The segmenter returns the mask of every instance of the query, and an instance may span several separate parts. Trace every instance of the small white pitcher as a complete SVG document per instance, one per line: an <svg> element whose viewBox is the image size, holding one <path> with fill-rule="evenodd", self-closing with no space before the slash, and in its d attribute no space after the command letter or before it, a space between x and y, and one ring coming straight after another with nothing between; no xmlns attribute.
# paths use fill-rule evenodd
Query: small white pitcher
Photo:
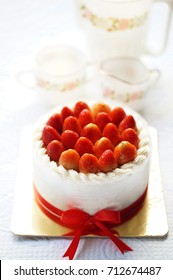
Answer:
<svg viewBox="0 0 173 280"><path fill-rule="evenodd" d="M113 100L117 100L125 103L129 106L138 111L142 109L144 105L144 98L147 91L158 79L160 75L160 71L157 69L149 69L139 60L134 58L117 57L113 58L107 59L100 63L99 70L100 77L103 93L103 98L108 98Z"/></svg>

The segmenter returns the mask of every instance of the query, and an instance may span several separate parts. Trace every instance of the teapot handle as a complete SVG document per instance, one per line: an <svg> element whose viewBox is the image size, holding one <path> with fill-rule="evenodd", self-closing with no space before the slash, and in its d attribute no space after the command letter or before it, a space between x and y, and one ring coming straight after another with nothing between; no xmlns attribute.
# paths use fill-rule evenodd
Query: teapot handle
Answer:
<svg viewBox="0 0 173 280"><path fill-rule="evenodd" d="M168 9L167 16L166 15L166 20L164 28L162 42L160 42L160 47L156 50L153 49L148 46L150 45L146 45L145 53L151 55L158 55L162 53L166 47L168 39L169 32L171 23L172 13L173 9L172 2L168 0L154 0L153 3L153 5L160 2L161 3L165 3L167 5Z"/></svg>

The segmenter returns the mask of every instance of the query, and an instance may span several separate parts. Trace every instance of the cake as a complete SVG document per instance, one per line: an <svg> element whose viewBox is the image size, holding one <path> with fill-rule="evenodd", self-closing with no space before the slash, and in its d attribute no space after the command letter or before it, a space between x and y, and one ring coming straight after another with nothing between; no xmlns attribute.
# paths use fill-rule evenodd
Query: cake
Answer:
<svg viewBox="0 0 173 280"><path fill-rule="evenodd" d="M50 159L45 146L42 140L42 131L48 121L53 114L51 112L50 116L46 116L37 127L34 134L33 168L33 176L34 184L40 194L49 202L62 210L66 210L70 208L78 208L92 215L96 212L102 209L109 208L119 210L126 208L139 198L145 190L148 183L149 171L150 145L150 139L146 122L135 112L132 113L135 119L139 137L139 147L137 150L137 154L134 160L115 168L113 171L106 173L98 171L97 173L87 173L79 172L73 169L67 170L56 162ZM60 107L54 111L61 114L62 108ZM127 109L126 114L131 114L131 110ZM116 107L115 104L112 109Z"/></svg>
<svg viewBox="0 0 173 280"><path fill-rule="evenodd" d="M34 187L41 197L54 207L64 211L71 209L79 209L91 215L93 215L103 209L109 209L117 211L122 211L135 203L146 191L149 177L149 163L151 151L150 142L150 138L146 121L137 113L125 106L125 108L115 104L108 104L101 102L88 103L80 101L70 106L60 106L37 122L36 128L34 132L33 155L33 175ZM128 146L126 154L120 157L121 149ZM115 127L118 128L118 139L114 137L117 131L114 132ZM74 134L73 132L64 133L64 131L74 130ZM132 131L132 135L128 134L128 131Z"/></svg>

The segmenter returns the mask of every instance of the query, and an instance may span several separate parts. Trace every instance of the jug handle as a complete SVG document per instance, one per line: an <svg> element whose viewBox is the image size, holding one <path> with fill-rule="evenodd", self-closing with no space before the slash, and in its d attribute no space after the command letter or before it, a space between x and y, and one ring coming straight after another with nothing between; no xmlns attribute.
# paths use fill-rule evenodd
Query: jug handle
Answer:
<svg viewBox="0 0 173 280"><path fill-rule="evenodd" d="M151 69L149 73L149 77L150 75L149 80L148 89L149 89L154 85L155 85L158 80L159 79L161 74L160 70L156 69Z"/></svg>
<svg viewBox="0 0 173 280"><path fill-rule="evenodd" d="M163 3L167 4L168 8L168 11L166 19L165 28L163 36L162 43L159 49L157 50L153 50L148 46L146 46L145 53L150 55L154 55L156 56L162 53L166 47L168 39L169 32L170 28L172 15L173 7L173 6L170 0L154 0L152 5L153 5L159 2L162 3Z"/></svg>

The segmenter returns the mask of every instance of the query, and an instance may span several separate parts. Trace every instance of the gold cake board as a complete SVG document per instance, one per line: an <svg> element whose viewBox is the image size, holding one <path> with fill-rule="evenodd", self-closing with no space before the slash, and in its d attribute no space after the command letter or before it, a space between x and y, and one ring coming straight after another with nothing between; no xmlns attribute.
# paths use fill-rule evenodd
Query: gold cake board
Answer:
<svg viewBox="0 0 173 280"><path fill-rule="evenodd" d="M60 237L70 231L69 229L55 223L42 213L42 212L36 204L34 199L32 175L32 127L28 126L23 129L21 135L20 150L16 181L14 203L12 219L11 229L14 234L28 236L33 236ZM125 223L116 227L116 231L118 231L120 237L157 237L166 236L168 232L168 227L165 207L163 193L159 162L158 145L158 138L156 129L150 126L150 133L152 141L152 153L150 171L148 190L147 196L145 200L144 206L137 215ZM91 237L97 237L96 235Z"/></svg>

